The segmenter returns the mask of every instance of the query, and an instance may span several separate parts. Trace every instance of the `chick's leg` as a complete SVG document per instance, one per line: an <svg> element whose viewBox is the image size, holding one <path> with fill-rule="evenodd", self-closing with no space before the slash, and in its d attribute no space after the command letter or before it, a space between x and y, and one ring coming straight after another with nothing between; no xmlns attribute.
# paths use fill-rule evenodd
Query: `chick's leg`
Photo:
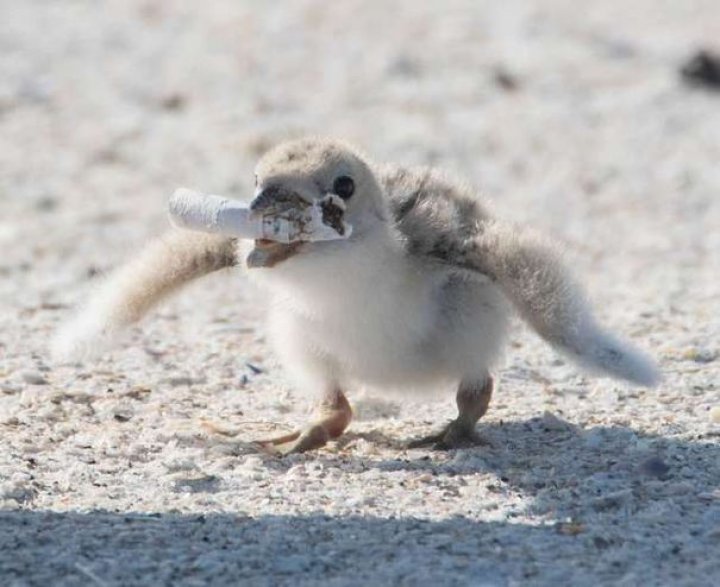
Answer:
<svg viewBox="0 0 720 587"><path fill-rule="evenodd" d="M326 395L316 408L316 414L314 420L307 426L300 430L278 437L265 440L257 441L262 449L272 453L281 455L304 452L322 447L330 440L340 437L349 424L352 418L352 410L346 396L339 390L334 390Z"/></svg>
<svg viewBox="0 0 720 587"><path fill-rule="evenodd" d="M458 410L458 416L437 433L411 441L408 446L412 448L431 446L438 449L449 449L478 444L480 440L475 431L475 426L478 421L487 411L493 390L493 379L488 373L487 377L467 379L461 382L457 392L456 399Z"/></svg>

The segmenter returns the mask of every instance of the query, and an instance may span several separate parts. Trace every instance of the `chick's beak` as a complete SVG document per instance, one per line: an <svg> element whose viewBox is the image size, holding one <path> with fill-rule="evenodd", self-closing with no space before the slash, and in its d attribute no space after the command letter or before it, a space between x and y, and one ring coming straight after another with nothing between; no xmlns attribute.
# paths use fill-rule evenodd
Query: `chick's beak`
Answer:
<svg viewBox="0 0 720 587"><path fill-rule="evenodd" d="M260 189L250 204L250 210L260 216L286 214L295 209L300 210L309 206L308 202L297 193L277 186ZM246 261L248 268L270 268L298 253L302 245L300 242L286 243L263 239L256 239L254 247L248 256Z"/></svg>
<svg viewBox="0 0 720 587"><path fill-rule="evenodd" d="M309 201L298 192L280 185L275 184L259 189L250 204L251 211L260 214L278 214L295 209L301 210L311 205L311 201Z"/></svg>
<svg viewBox="0 0 720 587"><path fill-rule="evenodd" d="M273 267L279 263L288 259L298 253L302 243L298 242L286 244L268 240L261 240L257 239L255 243L254 247L246 259L247 268L269 268Z"/></svg>

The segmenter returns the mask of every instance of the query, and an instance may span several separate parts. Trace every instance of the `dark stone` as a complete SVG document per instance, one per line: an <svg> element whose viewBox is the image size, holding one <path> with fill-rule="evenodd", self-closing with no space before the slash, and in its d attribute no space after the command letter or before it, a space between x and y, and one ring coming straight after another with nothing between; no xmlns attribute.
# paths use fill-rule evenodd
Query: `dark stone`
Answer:
<svg viewBox="0 0 720 587"><path fill-rule="evenodd" d="M509 92L515 91L519 89L519 82L517 78L503 67L496 67L493 73L493 79L497 86L503 90Z"/></svg>
<svg viewBox="0 0 720 587"><path fill-rule="evenodd" d="M682 78L687 84L717 91L720 91L720 55L713 54L705 50L700 50L689 60L682 66L681 71Z"/></svg>
<svg viewBox="0 0 720 587"><path fill-rule="evenodd" d="M160 107L165 110L170 111L178 111L183 109L186 105L186 99L183 95L179 94L171 94L161 99L160 103Z"/></svg>
<svg viewBox="0 0 720 587"><path fill-rule="evenodd" d="M670 468L663 460L656 456L647 459L640 464L639 471L645 475L660 478L667 476L670 470Z"/></svg>

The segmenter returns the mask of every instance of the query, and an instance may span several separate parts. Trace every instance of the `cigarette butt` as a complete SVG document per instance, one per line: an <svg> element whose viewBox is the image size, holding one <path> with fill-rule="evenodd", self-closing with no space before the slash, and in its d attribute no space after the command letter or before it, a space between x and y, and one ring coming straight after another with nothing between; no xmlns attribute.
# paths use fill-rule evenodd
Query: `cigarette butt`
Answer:
<svg viewBox="0 0 720 587"><path fill-rule="evenodd" d="M351 226L341 222L339 226L331 226L324 223L324 216L320 205L312 205L300 214L296 214L294 220L281 216L270 214L261 215L252 211L243 203L215 195L209 195L184 188L179 188L170 199L168 206L171 223L177 227L208 232L221 233L247 239L266 239L288 244L297 241L320 241L347 238L351 231Z"/></svg>

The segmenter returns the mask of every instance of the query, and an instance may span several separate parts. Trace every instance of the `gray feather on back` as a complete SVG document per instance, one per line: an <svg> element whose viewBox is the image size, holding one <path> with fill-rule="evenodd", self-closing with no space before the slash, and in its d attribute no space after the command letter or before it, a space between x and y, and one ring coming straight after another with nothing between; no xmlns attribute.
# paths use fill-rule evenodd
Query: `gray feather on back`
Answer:
<svg viewBox="0 0 720 587"><path fill-rule="evenodd" d="M436 170L427 168L409 168L393 166L386 166L380 170L379 179L389 200L395 224L405 241L405 248L409 255L423 257L468 269L464 261L465 243L480 234L483 223L491 218L471 189L456 181L452 181Z"/></svg>
<svg viewBox="0 0 720 587"><path fill-rule="evenodd" d="M659 375L652 361L641 353L606 333L595 322L582 290L566 269L562 259L562 253L554 243L528 229L492 219L471 190L460 183L451 181L437 171L387 166L377 174L389 200L395 223L402 236L407 254L486 276L494 281L528 324L542 337L556 348L592 370L646 385L656 384Z"/></svg>

